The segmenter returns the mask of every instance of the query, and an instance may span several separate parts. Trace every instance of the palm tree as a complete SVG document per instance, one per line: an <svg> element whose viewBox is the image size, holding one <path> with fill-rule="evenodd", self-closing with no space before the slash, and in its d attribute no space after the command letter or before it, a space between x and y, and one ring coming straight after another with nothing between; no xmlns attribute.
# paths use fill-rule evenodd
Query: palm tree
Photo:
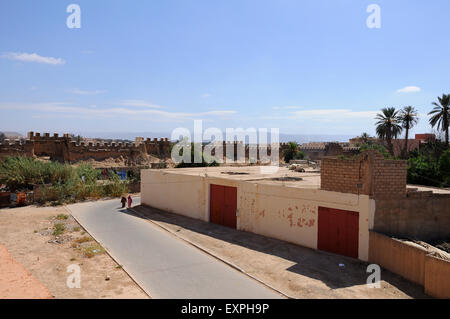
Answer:
<svg viewBox="0 0 450 319"><path fill-rule="evenodd" d="M383 108L380 113L377 114L375 119L377 119L376 126L376 132L379 138L386 141L390 154L394 155L393 147L392 143L392 139L397 137L402 132L402 126L400 125L401 121L398 114L399 111L393 107L388 108Z"/></svg>
<svg viewBox="0 0 450 319"><path fill-rule="evenodd" d="M364 132L360 137L360 138L363 143L364 144L368 144L370 140L370 138L371 138L369 134Z"/></svg>
<svg viewBox="0 0 450 319"><path fill-rule="evenodd" d="M401 111L399 116L402 124L402 126L405 130L405 142L403 151L403 155L405 158L408 152L408 146L409 130L415 126L418 122L419 120L417 111L414 107L410 106L405 106Z"/></svg>
<svg viewBox="0 0 450 319"><path fill-rule="evenodd" d="M294 159L296 154L297 154L299 147L297 143L295 142L290 142L289 141L288 146L284 152L284 159L287 164L288 162L289 164L290 160Z"/></svg>
<svg viewBox="0 0 450 319"><path fill-rule="evenodd" d="M435 106L432 111L427 114L432 116L429 121L429 122L433 128L437 125L437 129L445 132L445 138L446 148L449 144L449 133L450 111L450 95L446 94L443 94L442 97L438 97L439 104L435 102L431 103Z"/></svg>

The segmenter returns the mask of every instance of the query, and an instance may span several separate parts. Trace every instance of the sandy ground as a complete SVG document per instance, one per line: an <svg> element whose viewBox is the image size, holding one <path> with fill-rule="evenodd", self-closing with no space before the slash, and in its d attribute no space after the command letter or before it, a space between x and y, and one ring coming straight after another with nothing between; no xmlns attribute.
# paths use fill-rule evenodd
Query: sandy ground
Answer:
<svg viewBox="0 0 450 319"><path fill-rule="evenodd" d="M54 298L149 298L121 268L111 257L104 252L76 222L63 207L39 207L29 206L28 207L0 210L0 244L4 245L16 261L22 265L28 272L48 289ZM67 267L73 264L79 265L81 270L81 288L68 288L66 283L68 276L72 274L67 272ZM0 286L4 277L10 275L1 270L10 262L6 259L0 258ZM54 228L57 223L64 224L65 230L60 236L53 236ZM65 215L67 219L55 217L61 214ZM20 272L21 267L17 266L15 272ZM24 286L28 279L24 276ZM21 294L20 290L16 291Z"/></svg>
<svg viewBox="0 0 450 319"><path fill-rule="evenodd" d="M354 259L318 251L258 235L231 229L182 216L142 206L138 206L134 208L139 216L157 224L176 236L189 242L233 265L250 275L290 297L297 298L345 298L352 299L365 298L388 299L429 298L423 293L423 288L407 281L400 277L386 270L381 271L381 288L369 288L366 284L368 273L366 273L368 263Z"/></svg>
<svg viewBox="0 0 450 319"><path fill-rule="evenodd" d="M0 244L0 299L50 299L52 296L48 289L38 281L20 264L15 260L4 246Z"/></svg>

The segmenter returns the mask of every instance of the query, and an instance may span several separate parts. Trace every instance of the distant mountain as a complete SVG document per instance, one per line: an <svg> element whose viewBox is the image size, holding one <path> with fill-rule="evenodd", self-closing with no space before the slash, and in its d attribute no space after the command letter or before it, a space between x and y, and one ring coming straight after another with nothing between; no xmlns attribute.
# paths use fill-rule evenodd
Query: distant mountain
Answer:
<svg viewBox="0 0 450 319"><path fill-rule="evenodd" d="M129 140L134 141L136 137L153 138L166 138L170 137L170 133L146 132L83 132L72 132L75 136L79 135L86 138L110 139L115 140Z"/></svg>
<svg viewBox="0 0 450 319"><path fill-rule="evenodd" d="M350 139L355 137L355 135L317 135L297 134L280 134L280 142L296 142L299 144L307 143L312 142L348 142L349 140Z"/></svg>
<svg viewBox="0 0 450 319"><path fill-rule="evenodd" d="M92 138L120 140L129 140L134 141L135 137L154 138L170 138L172 133L166 132L78 132L74 135L80 135L87 138ZM300 144L312 142L348 142L350 138L356 137L353 135L333 135L327 134L319 135L311 134L313 135L303 134L280 134L279 138L280 142L296 142ZM268 136L268 142L270 142L270 136Z"/></svg>
<svg viewBox="0 0 450 319"><path fill-rule="evenodd" d="M2 131L0 131L1 132L5 135L5 138L10 139L18 139L26 137L20 133L16 132Z"/></svg>

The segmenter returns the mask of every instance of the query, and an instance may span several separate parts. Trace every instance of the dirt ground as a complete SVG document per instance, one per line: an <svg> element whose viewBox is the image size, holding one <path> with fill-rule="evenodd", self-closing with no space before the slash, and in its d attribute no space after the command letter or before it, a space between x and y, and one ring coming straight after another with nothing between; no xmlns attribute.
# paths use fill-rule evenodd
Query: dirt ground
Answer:
<svg viewBox="0 0 450 319"><path fill-rule="evenodd" d="M82 228L68 213L63 207L39 207L29 206L27 207L0 210L0 242L9 252L16 262L20 263L28 272L49 290L53 298L149 298L125 272ZM67 267L73 264L79 265L81 270L81 288L67 288L67 277L73 273L67 272ZM7 259L0 258L0 270L6 264ZM0 283L4 282L1 278L9 275L1 270L0 277ZM20 272L21 267L12 267Z"/></svg>
<svg viewBox="0 0 450 319"><path fill-rule="evenodd" d="M382 269L381 274L381 288L370 288L365 284L369 275L366 271L369 264L358 260L302 247L251 233L234 230L217 225L162 211L142 206L133 208L139 216L155 223L180 238L189 241L204 250L235 266L242 271L274 288L289 297L298 298L391 299L428 298L424 293L422 287L407 281L399 276Z"/></svg>
<svg viewBox="0 0 450 319"><path fill-rule="evenodd" d="M15 260L4 246L0 244L0 299L50 299L52 296L46 287L32 276L24 267Z"/></svg>

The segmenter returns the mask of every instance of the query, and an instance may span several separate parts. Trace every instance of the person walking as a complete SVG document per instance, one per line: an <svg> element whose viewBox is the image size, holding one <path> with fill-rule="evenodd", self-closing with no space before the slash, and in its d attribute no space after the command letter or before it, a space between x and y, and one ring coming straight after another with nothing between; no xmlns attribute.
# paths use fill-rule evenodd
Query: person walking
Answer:
<svg viewBox="0 0 450 319"><path fill-rule="evenodd" d="M132 198L130 194L128 197L128 208L131 208L132 200Z"/></svg>
<svg viewBox="0 0 450 319"><path fill-rule="evenodd" d="M125 197L126 196L122 196L121 200L122 206L122 208L125 208L127 200Z"/></svg>

